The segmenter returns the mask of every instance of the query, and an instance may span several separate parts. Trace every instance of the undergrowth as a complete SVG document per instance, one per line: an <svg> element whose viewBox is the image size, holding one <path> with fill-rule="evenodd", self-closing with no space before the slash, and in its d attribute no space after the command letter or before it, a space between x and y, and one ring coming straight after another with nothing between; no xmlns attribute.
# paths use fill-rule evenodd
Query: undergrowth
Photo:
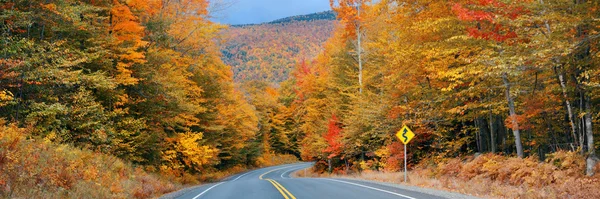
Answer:
<svg viewBox="0 0 600 199"><path fill-rule="evenodd" d="M52 143L46 140L27 139L27 130L18 128L14 126L6 126L0 123L0 198L152 198L179 189L181 185L173 183L158 176L150 174L140 168L135 168L115 157L86 150L83 150L66 145Z"/></svg>
<svg viewBox="0 0 600 199"><path fill-rule="evenodd" d="M366 170L360 173L350 172L350 174L336 173L331 174L312 171L306 172L298 172L294 175L301 177L326 177L353 178L426 187L450 191L487 198L568 198L595 199L600 197L600 174L590 177L586 176L584 172L585 164L585 158L576 152L566 152L562 151L548 155L545 161L540 161L535 158L527 158L523 159L494 154L486 154L475 157L471 156L460 158L445 159L440 161L423 161L408 173L409 183L403 183L403 172L387 172ZM596 166L596 171L600 171L600 164Z"/></svg>
<svg viewBox="0 0 600 199"><path fill-rule="evenodd" d="M586 177L585 172L585 158L576 152L562 151L548 155L544 162L532 157L522 159L518 158L492 154L485 154L477 157L457 158L443 161L437 164L423 164L413 171L413 176L423 177L439 180L441 186L451 190L472 189L477 190L477 194L500 197L516 198L600 198L600 176ZM600 169L598 165L596 170Z"/></svg>

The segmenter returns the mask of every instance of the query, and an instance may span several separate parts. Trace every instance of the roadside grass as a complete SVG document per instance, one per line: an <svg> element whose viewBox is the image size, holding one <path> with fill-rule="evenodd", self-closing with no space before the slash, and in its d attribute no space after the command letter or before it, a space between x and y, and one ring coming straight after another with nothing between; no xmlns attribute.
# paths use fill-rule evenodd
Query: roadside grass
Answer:
<svg viewBox="0 0 600 199"><path fill-rule="evenodd" d="M140 168L135 168L113 156L75 148L67 145L57 144L42 140L26 139L27 133L25 129L21 129L14 126L5 126L0 124L0 198L152 198L179 189L181 185L167 180L159 176L148 173Z"/></svg>
<svg viewBox="0 0 600 199"><path fill-rule="evenodd" d="M318 173L311 169L304 175L304 171L299 171L293 174L297 177L328 177L369 180L430 188L455 192L485 198L572 198L595 199L600 197L600 174L590 177L584 176L585 159L576 152L558 152L548 156L547 161L541 162L534 158L528 158L522 159L491 154L484 154L477 157L469 156L470 157L448 159L437 162L425 160L408 173L408 182L404 183L404 172L387 172L366 170L360 173L338 174ZM596 171L600 169L598 164Z"/></svg>

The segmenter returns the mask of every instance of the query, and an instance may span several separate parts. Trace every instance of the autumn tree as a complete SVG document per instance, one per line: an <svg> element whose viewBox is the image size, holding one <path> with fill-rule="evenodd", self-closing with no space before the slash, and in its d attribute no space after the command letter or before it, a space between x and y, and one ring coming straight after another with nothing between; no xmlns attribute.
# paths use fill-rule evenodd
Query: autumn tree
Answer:
<svg viewBox="0 0 600 199"><path fill-rule="evenodd" d="M339 122L334 113L328 123L328 128L327 132L324 136L328 146L324 150L325 153L329 153L328 157L327 155L328 160L329 172L333 171L332 170L331 159L337 156L340 156L342 152L341 133L342 129L338 126Z"/></svg>
<svg viewBox="0 0 600 199"><path fill-rule="evenodd" d="M258 121L255 111L241 91L234 85L230 68L221 61L218 45L213 41L224 26L208 21L208 0L167 1L153 0L67 1L0 1L1 36L0 77L0 116L18 125L31 127L35 137L59 143L65 143L117 156L150 169L178 175L218 168L226 169L237 165L254 164L256 157L246 156L244 151L253 151L255 146L247 144L258 131Z"/></svg>
<svg viewBox="0 0 600 199"><path fill-rule="evenodd" d="M363 49L362 45L364 30L361 29L362 23L361 13L362 13L366 6L370 1L366 0L346 0L338 1L330 0L330 5L334 11L338 14L338 17L343 24L346 30L346 36L350 38L356 38L356 54L358 65L358 71L359 93L363 93ZM363 12L363 19L365 14Z"/></svg>
<svg viewBox="0 0 600 199"><path fill-rule="evenodd" d="M509 4L498 1L481 1L473 5L489 8L491 10L471 10L460 4L454 4L453 9L457 14L459 19L476 23L476 26L467 29L469 36L480 39L495 41L498 46L496 50L500 59L491 61L498 66L499 72L505 88L505 94L510 116L510 125L514 134L517 156L522 158L524 156L518 117L515 106L515 102L511 88L512 84L509 78L509 74L512 76L518 76L519 69L515 66L527 64L517 60L524 54L519 54L513 51L521 43L527 43L527 41L520 40L518 35L507 21L516 20L521 15L527 11L522 6Z"/></svg>

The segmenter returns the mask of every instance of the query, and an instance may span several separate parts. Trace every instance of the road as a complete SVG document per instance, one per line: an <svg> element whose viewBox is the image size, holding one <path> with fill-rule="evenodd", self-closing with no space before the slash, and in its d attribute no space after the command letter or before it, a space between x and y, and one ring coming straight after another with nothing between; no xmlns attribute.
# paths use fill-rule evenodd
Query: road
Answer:
<svg viewBox="0 0 600 199"><path fill-rule="evenodd" d="M389 199L393 198L410 199L440 198L439 196L435 196L413 191L366 182L343 179L313 178L291 178L289 175L295 171L310 167L312 163L298 163L264 168L240 174L230 177L224 181L218 183L208 184L194 189L178 197L178 199L238 199L242 198L257 199L301 199L336 198L349 199L358 198L362 199L366 198Z"/></svg>

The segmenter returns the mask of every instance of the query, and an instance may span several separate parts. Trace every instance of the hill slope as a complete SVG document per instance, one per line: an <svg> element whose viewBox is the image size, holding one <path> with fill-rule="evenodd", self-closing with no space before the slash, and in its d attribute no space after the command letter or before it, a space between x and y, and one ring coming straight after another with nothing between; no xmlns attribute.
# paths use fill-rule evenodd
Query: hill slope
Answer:
<svg viewBox="0 0 600 199"><path fill-rule="evenodd" d="M276 83L286 80L297 61L304 59L310 59L317 55L321 50L321 44L325 42L332 34L335 24L335 15L331 11L285 18L262 24L250 25L241 25L233 26L222 33L227 42L220 47L223 54L223 61L232 67L235 80L239 82L251 80L263 80Z"/></svg>
<svg viewBox="0 0 600 199"><path fill-rule="evenodd" d="M303 15L288 17L272 21L267 24L276 24L294 22L306 21L327 20L336 20L336 16L335 12L331 11L323 11L325 12L321 12L305 15Z"/></svg>

